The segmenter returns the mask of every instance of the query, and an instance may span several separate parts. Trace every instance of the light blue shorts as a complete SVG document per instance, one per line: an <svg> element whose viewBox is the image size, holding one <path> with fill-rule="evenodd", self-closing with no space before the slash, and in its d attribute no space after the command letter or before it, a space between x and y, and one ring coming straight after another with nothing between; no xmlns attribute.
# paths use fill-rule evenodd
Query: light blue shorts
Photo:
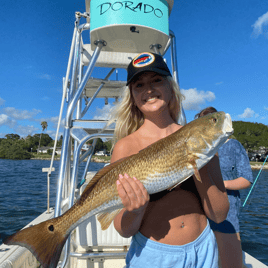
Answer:
<svg viewBox="0 0 268 268"><path fill-rule="evenodd" d="M213 232L208 224L206 227L197 239L187 244L179 246L169 245L153 241L145 237L139 232L133 236L132 240L126 259L126 268L139 268L143 267L148 268L166 268L170 267L179 268L218 268L218 250L216 240Z"/></svg>

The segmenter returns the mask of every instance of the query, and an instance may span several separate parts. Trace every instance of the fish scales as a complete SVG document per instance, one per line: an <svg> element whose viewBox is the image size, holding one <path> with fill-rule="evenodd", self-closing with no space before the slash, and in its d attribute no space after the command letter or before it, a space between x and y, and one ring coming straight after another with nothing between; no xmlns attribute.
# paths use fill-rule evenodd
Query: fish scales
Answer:
<svg viewBox="0 0 268 268"><path fill-rule="evenodd" d="M37 225L21 230L4 241L7 244L15 244L27 247L37 258L44 268L52 267L56 268L63 246L71 231L79 224L91 216L99 213L98 219L101 223L103 229L106 229L123 206L117 192L116 181L119 175L126 173L132 177L134 176L143 183L149 194L152 194L170 188L182 182L194 174L197 179L201 180L198 170L207 163L214 156L218 149L227 139L233 130L230 116L223 112L219 112L202 117L191 122L174 133L144 149L137 154L116 162L100 170L92 179L89 183L78 201L67 211L62 215L57 218L43 222Z"/></svg>

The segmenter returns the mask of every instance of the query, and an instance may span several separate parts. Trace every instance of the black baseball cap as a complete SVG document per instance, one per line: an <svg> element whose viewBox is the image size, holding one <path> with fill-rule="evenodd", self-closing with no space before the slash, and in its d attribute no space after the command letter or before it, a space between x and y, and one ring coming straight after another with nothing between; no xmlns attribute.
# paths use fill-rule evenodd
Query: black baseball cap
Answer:
<svg viewBox="0 0 268 268"><path fill-rule="evenodd" d="M150 71L166 76L172 76L169 69L162 56L158 54L147 52L143 52L136 56L131 62L128 66L127 71L127 86L133 80L135 76L141 73L146 71Z"/></svg>

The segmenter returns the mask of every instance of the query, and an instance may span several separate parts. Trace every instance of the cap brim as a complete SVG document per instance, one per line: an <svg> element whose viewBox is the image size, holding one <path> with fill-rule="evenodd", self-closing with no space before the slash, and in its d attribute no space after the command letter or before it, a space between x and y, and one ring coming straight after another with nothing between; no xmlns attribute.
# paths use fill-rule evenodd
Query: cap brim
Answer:
<svg viewBox="0 0 268 268"><path fill-rule="evenodd" d="M148 68L148 66L145 70L143 69L140 70L135 73L129 80L126 84L127 87L133 80L133 79L139 75L144 72L154 72L164 76L171 76L171 73L165 70L157 68Z"/></svg>

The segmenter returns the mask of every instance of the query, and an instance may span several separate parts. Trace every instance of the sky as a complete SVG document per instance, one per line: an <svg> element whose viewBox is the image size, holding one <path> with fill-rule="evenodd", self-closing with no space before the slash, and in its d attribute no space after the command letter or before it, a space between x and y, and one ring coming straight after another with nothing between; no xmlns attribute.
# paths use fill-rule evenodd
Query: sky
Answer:
<svg viewBox="0 0 268 268"><path fill-rule="evenodd" d="M170 29L175 33L180 87L185 97L183 105L188 123L194 119L194 115L207 106L214 106L217 110L228 112L234 121L256 122L268 125L268 2L261 0L227 0L223 1L205 0L175 1L170 17ZM85 2L81 0L38 1L34 0L10 0L1 2L0 82L0 138L4 138L6 134L14 133L24 137L42 132L41 122L45 121L49 124L45 132L54 138L59 115L62 93L62 80L66 73L67 66L73 32L76 11L85 12ZM109 104L105 106L103 99L98 99L92 107L90 118L97 118L102 115L108 114L115 99L109 99ZM120 80L126 80L126 71L120 74ZM96 70L96 75L104 78L105 74ZM85 36L85 43L90 39ZM170 67L170 61L168 57L167 62ZM59 134L63 133L62 127Z"/></svg>

